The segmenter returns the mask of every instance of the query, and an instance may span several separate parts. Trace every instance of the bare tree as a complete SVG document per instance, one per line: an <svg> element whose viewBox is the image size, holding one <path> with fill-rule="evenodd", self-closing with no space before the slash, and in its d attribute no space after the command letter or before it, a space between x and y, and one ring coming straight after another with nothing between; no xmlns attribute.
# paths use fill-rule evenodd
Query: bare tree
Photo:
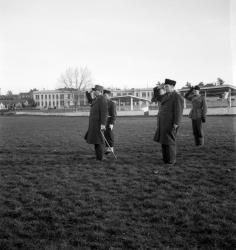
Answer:
<svg viewBox="0 0 236 250"><path fill-rule="evenodd" d="M191 83L187 81L185 86L190 88L192 85Z"/></svg>
<svg viewBox="0 0 236 250"><path fill-rule="evenodd" d="M223 85L224 84L224 80L218 77L217 80L216 85Z"/></svg>
<svg viewBox="0 0 236 250"><path fill-rule="evenodd" d="M73 100L75 107L76 109L77 107L79 102L79 98L81 91L85 90L86 88L90 88L92 85L92 80L91 73L88 69L87 67L83 67L77 68L79 67L74 68L70 67L66 69L65 73L61 74L61 75L58 81L61 84L63 84L64 88L70 90L73 95Z"/></svg>
<svg viewBox="0 0 236 250"><path fill-rule="evenodd" d="M7 91L7 96L13 96L13 92L10 90Z"/></svg>

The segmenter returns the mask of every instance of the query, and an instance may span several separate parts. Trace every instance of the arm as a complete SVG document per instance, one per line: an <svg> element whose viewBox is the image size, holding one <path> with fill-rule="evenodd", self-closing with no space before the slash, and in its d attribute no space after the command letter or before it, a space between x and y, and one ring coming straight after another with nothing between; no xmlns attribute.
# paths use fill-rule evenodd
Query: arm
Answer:
<svg viewBox="0 0 236 250"><path fill-rule="evenodd" d="M173 118L174 127L177 128L180 124L182 117L183 112L184 104L183 98L178 94L177 93L175 98L174 105L174 120Z"/></svg>
<svg viewBox="0 0 236 250"><path fill-rule="evenodd" d="M100 96L99 99L99 110L100 120L101 126L104 126L105 128L107 119L108 113L108 104L106 98L104 96Z"/></svg>
<svg viewBox="0 0 236 250"><path fill-rule="evenodd" d="M86 96L89 104L92 104L93 99L91 95L91 92L86 91Z"/></svg>
<svg viewBox="0 0 236 250"><path fill-rule="evenodd" d="M151 102L161 102L162 99L165 93L161 87L155 87L154 89L153 87L154 94L153 99L152 97Z"/></svg>
<svg viewBox="0 0 236 250"><path fill-rule="evenodd" d="M116 118L117 114L116 109L116 104L115 103L111 101L111 105L110 114L108 115L112 116L110 118L110 123L113 124L115 123Z"/></svg>
<svg viewBox="0 0 236 250"><path fill-rule="evenodd" d="M206 102L205 97L203 97L202 104L202 122L205 122L206 120L207 109L207 105Z"/></svg>
<svg viewBox="0 0 236 250"><path fill-rule="evenodd" d="M192 99L192 93L193 95L192 91L193 93L193 88L192 86L189 90L184 96L187 100L191 101Z"/></svg>

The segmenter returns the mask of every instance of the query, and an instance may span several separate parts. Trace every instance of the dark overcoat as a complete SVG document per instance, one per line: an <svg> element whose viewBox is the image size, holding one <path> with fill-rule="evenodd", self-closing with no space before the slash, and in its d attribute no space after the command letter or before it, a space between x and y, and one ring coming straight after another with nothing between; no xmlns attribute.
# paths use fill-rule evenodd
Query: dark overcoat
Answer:
<svg viewBox="0 0 236 250"><path fill-rule="evenodd" d="M89 125L88 130L85 136L87 143L92 144L104 144L104 141L101 132L101 125L106 125L107 118L108 112L108 107L107 100L102 94L94 99L93 100L91 104L89 120Z"/></svg>
<svg viewBox="0 0 236 250"><path fill-rule="evenodd" d="M176 141L177 130L175 130L173 125L175 124L179 126L182 118L184 102L182 97L175 91L161 95L157 96L157 101L159 101L160 105L159 111L157 117L157 129L154 137L154 141L167 145L175 145Z"/></svg>

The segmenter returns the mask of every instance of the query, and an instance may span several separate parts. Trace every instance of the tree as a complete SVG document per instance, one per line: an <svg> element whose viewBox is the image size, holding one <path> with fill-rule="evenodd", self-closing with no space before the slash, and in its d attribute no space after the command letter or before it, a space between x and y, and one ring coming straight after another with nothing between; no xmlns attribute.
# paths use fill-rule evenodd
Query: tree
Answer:
<svg viewBox="0 0 236 250"><path fill-rule="evenodd" d="M203 87L204 85L203 81L202 83L201 81L198 85L199 87Z"/></svg>
<svg viewBox="0 0 236 250"><path fill-rule="evenodd" d="M7 91L7 96L13 96L13 92L10 90Z"/></svg>
<svg viewBox="0 0 236 250"><path fill-rule="evenodd" d="M217 80L216 84L219 85L223 85L224 84L224 80L218 77Z"/></svg>
<svg viewBox="0 0 236 250"><path fill-rule="evenodd" d="M192 86L190 82L187 81L186 86L187 87L191 88L190 87Z"/></svg>
<svg viewBox="0 0 236 250"><path fill-rule="evenodd" d="M76 108L77 108L81 91L91 87L92 85L92 80L91 73L88 69L87 67L81 67L78 69L77 67L75 68L70 67L66 69L65 73L61 74L61 75L58 81L61 84L67 89L71 91L73 97L73 101Z"/></svg>

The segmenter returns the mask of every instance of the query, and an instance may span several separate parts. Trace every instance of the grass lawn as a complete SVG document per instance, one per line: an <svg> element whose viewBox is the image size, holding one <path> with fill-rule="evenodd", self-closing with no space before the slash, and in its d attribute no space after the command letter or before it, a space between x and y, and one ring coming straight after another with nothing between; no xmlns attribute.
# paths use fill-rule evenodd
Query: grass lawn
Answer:
<svg viewBox="0 0 236 250"><path fill-rule="evenodd" d="M206 143L201 149L194 146L190 120L185 117L179 130L178 141L177 163L176 167L166 168L162 163L160 145L152 140L156 125L156 117L140 117L118 118L115 128L117 161L110 156L101 164L94 160L93 147L85 143L82 137L86 131L89 119L85 117L0 117L0 249L46 250L63 249L105 249L109 250L124 249L236 249L236 198L235 191L236 171L234 131L235 117L208 117L205 127ZM159 174L154 174L153 170L159 170Z"/></svg>

